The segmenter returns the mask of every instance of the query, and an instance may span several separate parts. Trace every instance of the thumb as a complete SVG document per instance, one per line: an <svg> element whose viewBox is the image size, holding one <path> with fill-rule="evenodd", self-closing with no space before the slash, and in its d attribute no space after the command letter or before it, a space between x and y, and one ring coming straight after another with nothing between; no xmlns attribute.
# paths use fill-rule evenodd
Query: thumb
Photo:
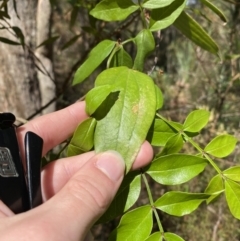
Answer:
<svg viewBox="0 0 240 241"><path fill-rule="evenodd" d="M107 209L115 195L120 185L123 178L125 166L124 161L120 155L114 151L110 151L98 154L92 157L66 184L61 190L61 191L42 206L46 209L44 213L50 217L45 217L45 220L49 220L49 225L53 224L52 228L53 236L58 234L58 237L54 237L50 240L82 240L83 238L94 223Z"/></svg>

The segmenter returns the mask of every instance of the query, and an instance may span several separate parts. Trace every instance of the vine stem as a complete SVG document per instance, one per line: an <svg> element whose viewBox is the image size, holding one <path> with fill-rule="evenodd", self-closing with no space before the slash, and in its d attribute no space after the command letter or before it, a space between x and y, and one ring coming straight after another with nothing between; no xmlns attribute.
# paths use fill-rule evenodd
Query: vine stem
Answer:
<svg viewBox="0 0 240 241"><path fill-rule="evenodd" d="M160 219L155 206L154 203L151 191L149 186L148 181L146 177L145 173L142 173L142 176L147 190L148 196L150 203L151 207L152 207L154 214L155 217L160 231L163 235L164 233L164 232Z"/></svg>
<svg viewBox="0 0 240 241"><path fill-rule="evenodd" d="M222 171L220 169L215 163L209 156L207 153L205 153L203 149L186 134L179 128L177 128L174 124L174 126L169 123L169 121L159 114L157 113L156 115L164 121L174 129L183 135L188 142L192 144L191 145L197 149L208 161L217 172L222 176Z"/></svg>

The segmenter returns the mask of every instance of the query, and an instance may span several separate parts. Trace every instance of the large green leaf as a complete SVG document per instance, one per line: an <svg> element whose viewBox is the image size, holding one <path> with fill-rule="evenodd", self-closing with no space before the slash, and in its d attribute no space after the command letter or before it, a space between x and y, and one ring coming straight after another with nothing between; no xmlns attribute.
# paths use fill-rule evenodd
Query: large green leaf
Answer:
<svg viewBox="0 0 240 241"><path fill-rule="evenodd" d="M155 204L156 208L171 215L178 216L183 216L188 214L191 213L197 209L200 204L208 198L210 197L210 194L194 193L189 193L172 191L165 194L156 201Z"/></svg>
<svg viewBox="0 0 240 241"><path fill-rule="evenodd" d="M122 4L120 3L119 5L119 1L115 0L103 0L95 6L95 8L90 11L90 13L93 17L106 21L118 21L126 19L129 15L139 9L139 6L135 5L132 1L126 0L122 0Z"/></svg>
<svg viewBox="0 0 240 241"><path fill-rule="evenodd" d="M152 127L149 131L147 139L153 146L165 146L169 138L173 136L177 133L174 129L161 119L155 119Z"/></svg>
<svg viewBox="0 0 240 241"><path fill-rule="evenodd" d="M137 46L137 54L135 58L134 63L133 69L140 70L138 71L143 71L143 70L145 59L155 48L155 42L152 34L149 30L145 29L144 29L135 37L134 41Z"/></svg>
<svg viewBox="0 0 240 241"><path fill-rule="evenodd" d="M86 152L92 149L93 147L93 142L94 132L96 124L96 120L93 118L88 118L80 124L79 125L75 131L71 140L68 146L67 156L72 156Z"/></svg>
<svg viewBox="0 0 240 241"><path fill-rule="evenodd" d="M157 31L165 28L171 25L178 17L184 9L184 8L186 4L186 0L175 0L169 5L168 6L152 10L151 14L150 23L150 30L153 31Z"/></svg>
<svg viewBox="0 0 240 241"><path fill-rule="evenodd" d="M223 178L219 174L215 176L210 180L210 181L206 189L205 188L205 193L210 194L211 194L211 198L210 196L207 200L208 205L211 202L217 197L224 191L224 185Z"/></svg>
<svg viewBox="0 0 240 241"><path fill-rule="evenodd" d="M152 234L144 241L163 241L163 234L160 232L156 232Z"/></svg>
<svg viewBox="0 0 240 241"><path fill-rule="evenodd" d="M162 1L156 0L149 0L144 3L142 5L143 8L151 9L155 9L164 7L169 5L176 0L160 0Z"/></svg>
<svg viewBox="0 0 240 241"><path fill-rule="evenodd" d="M240 219L240 184L230 180L225 180L225 192L226 198L230 211L235 218Z"/></svg>
<svg viewBox="0 0 240 241"><path fill-rule="evenodd" d="M213 54L218 55L219 49L216 43L201 26L190 16L187 13L183 12L179 16L174 23L174 26L183 34L197 45Z"/></svg>
<svg viewBox="0 0 240 241"><path fill-rule="evenodd" d="M141 189L141 177L139 171L134 171L136 172L130 172L125 176L123 181L115 197L107 211L104 214L98 221L97 223L103 223L109 221L125 212L135 204L139 197Z"/></svg>
<svg viewBox="0 0 240 241"><path fill-rule="evenodd" d="M137 241L144 240L150 235L152 228L153 224L152 211L152 207L149 205L145 206L143 206L133 210L125 214L122 218L118 227L112 232L110 236L109 241Z"/></svg>
<svg viewBox="0 0 240 241"><path fill-rule="evenodd" d="M116 43L116 42L109 40L105 40L99 43L99 44L92 49L88 57L84 63L79 67L74 76L73 83L73 85L81 83L84 80L96 69L111 52L113 49Z"/></svg>
<svg viewBox="0 0 240 241"><path fill-rule="evenodd" d="M204 127L205 127L208 122L210 114L210 112L205 110L194 110L196 111L192 111L187 117L183 125L184 131L191 132L198 132Z"/></svg>
<svg viewBox="0 0 240 241"><path fill-rule="evenodd" d="M166 185L174 185L183 183L188 181L203 171L207 164L207 163L206 159L194 156L182 154L171 154L173 155L163 156L156 159L151 163L149 168L145 172L150 175L156 182Z"/></svg>
<svg viewBox="0 0 240 241"><path fill-rule="evenodd" d="M175 135L170 137L168 140L161 153L159 154L160 156L167 155L175 153L178 153L182 148L184 143L183 140L182 135L179 133L178 133Z"/></svg>
<svg viewBox="0 0 240 241"><path fill-rule="evenodd" d="M229 179L231 179L233 181L240 182L240 166L234 166L230 168L225 170L224 172L223 170L223 175Z"/></svg>
<svg viewBox="0 0 240 241"><path fill-rule="evenodd" d="M137 71L123 67L118 67L106 70L101 73L96 80L95 85L97 88L100 86L112 85L112 91L120 91L118 98L105 117L97 122L94 140L94 144L96 152L100 152L110 150L116 150L122 155L125 160L127 166L126 171L129 171L136 157L141 146L145 139L154 117L156 108L156 96L154 83L150 77ZM86 104L89 104L87 100Z"/></svg>
<svg viewBox="0 0 240 241"><path fill-rule="evenodd" d="M200 1L215 13L217 14L224 23L227 23L227 19L223 12L215 5L209 1L207 0L200 0Z"/></svg>
<svg viewBox="0 0 240 241"><path fill-rule="evenodd" d="M213 156L218 157L220 158L225 157L231 154L235 148L237 141L237 140L234 136L228 135L221 135L216 137L204 148L204 150L205 152L212 155Z"/></svg>

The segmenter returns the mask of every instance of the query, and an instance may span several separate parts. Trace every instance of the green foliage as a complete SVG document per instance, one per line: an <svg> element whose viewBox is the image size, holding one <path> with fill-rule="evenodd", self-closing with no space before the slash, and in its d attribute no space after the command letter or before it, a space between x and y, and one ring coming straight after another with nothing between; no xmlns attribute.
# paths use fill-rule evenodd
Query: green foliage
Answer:
<svg viewBox="0 0 240 241"><path fill-rule="evenodd" d="M183 124L166 119L157 112L163 105L163 96L161 91L154 83L150 76L143 73L146 59L155 48L154 33L173 25L195 44L215 55L219 55L219 49L216 43L202 27L186 11L186 0L170 0L166 1L148 0L144 1L118 0L102 0L97 5L90 9L90 15L98 20L111 22L119 21L138 16L142 18L143 28L135 35L124 41L103 40L92 49L87 59L79 68L74 77L73 84L79 84L84 80L106 59L106 70L100 73L96 79L94 88L89 91L85 97L86 105L86 112L92 117L81 124L74 134L69 146L69 155L76 153L93 149L97 152L109 150L116 150L122 155L126 163L126 176L116 196L108 210L96 223L101 223L109 221L118 216L123 215L117 228L111 233L109 240L141 240L152 241L156 240L179 241L183 240L179 235L164 231L157 209L170 215L177 216L183 216L194 212L202 202L209 204L224 192L231 213L235 218L240 219L239 167L234 167L221 171L212 157L222 158L231 154L237 143L237 138L227 134L217 136L202 149L194 139L207 126L210 116L210 112L205 110L195 110L189 113ZM157 183L170 186L183 184L191 180L203 172L208 164L218 173L210 181L206 188L204 193L196 193L176 191L166 192L154 201L146 175L148 175ZM160 148L151 164L140 171L129 172L139 150L145 138L154 146ZM141 190L141 180L145 184L150 204L128 211L138 200ZM220 9L213 4L206 0L202 0L202 3L226 22L226 18ZM183 150L187 143L195 149L195 154L178 153ZM131 41L136 50L136 54L133 58L126 46ZM154 215L159 231L151 235L153 224ZM145 17L146 11L149 15L147 20Z"/></svg>

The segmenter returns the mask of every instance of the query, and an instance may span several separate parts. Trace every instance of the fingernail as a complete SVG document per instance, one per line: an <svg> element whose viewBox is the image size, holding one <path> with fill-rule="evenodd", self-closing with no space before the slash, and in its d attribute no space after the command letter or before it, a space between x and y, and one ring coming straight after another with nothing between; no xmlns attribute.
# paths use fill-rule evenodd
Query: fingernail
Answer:
<svg viewBox="0 0 240 241"><path fill-rule="evenodd" d="M115 182L119 180L124 174L125 167L125 163L122 157L118 152L114 151L108 151L99 155L99 156L96 162L96 167L99 169L113 181Z"/></svg>

